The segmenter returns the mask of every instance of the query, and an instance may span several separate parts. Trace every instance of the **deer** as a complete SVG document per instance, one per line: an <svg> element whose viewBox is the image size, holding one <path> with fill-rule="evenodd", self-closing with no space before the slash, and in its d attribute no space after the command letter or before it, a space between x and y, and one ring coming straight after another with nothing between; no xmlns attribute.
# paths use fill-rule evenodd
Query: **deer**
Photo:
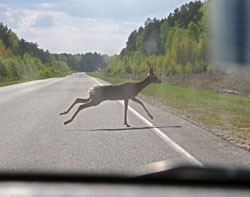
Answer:
<svg viewBox="0 0 250 197"><path fill-rule="evenodd" d="M69 113L72 108L77 104L79 103L83 103L84 104L80 105L76 111L70 119L64 122L64 126L72 122L80 111L89 107L95 106L99 104L104 101L109 100L115 101L116 100L124 100L124 108L125 106L124 115L124 125L128 127L130 127L130 126L127 121L127 115L128 103L130 99L136 103L142 106L142 107L150 118L153 119L153 117L147 109L142 101L135 97L139 94L138 93L140 92L147 86L152 83L160 84L161 82L154 73L153 69L153 65L149 62L147 62L147 67L148 71L147 75L142 81L136 82L127 82L119 84L113 85L101 85L95 86L90 88L88 92L88 98L76 98L75 100L66 111L60 113L60 115L64 115Z"/></svg>

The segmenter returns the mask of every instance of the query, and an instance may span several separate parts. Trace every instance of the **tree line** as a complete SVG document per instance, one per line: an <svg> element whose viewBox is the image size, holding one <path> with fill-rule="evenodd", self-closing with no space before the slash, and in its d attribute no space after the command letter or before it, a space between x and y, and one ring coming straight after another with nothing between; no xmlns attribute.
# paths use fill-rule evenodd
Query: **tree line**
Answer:
<svg viewBox="0 0 250 197"><path fill-rule="evenodd" d="M96 53L76 54L75 55L63 53L64 54L55 54L51 53L47 50L40 49L36 43L28 42L23 39L19 39L17 35L10 29L2 23L0 23L0 83L3 82L18 80L27 80L44 78L53 77L59 77L64 76L72 72L77 71L83 72L94 71L105 67L109 62L109 56Z"/></svg>
<svg viewBox="0 0 250 197"><path fill-rule="evenodd" d="M207 2L195 1L183 5L179 8L177 8L164 19L147 19L144 25L131 32L126 43L126 47L122 49L119 55L108 56L96 53L76 54L74 55L65 53L59 54L53 54L46 50L40 49L36 43L28 42L23 39L19 39L15 33L2 23L0 23L0 83L5 81L42 78L63 76L73 71L87 72L101 69L107 74L114 75L122 75L126 74L141 75L145 73L145 67L146 61L152 62L155 66L155 72L159 75L166 75L189 74L205 72L210 72L212 68L208 61L207 42L207 32L208 28L207 15L208 15Z"/></svg>
<svg viewBox="0 0 250 197"><path fill-rule="evenodd" d="M155 18L153 19L147 19L143 27L141 27L131 32L126 43L126 47L122 49L119 55L116 55L111 58L111 63L104 70L105 73L110 74L116 74L120 75L127 74L140 75L145 73L145 67L146 61L151 61L155 66L156 74L167 75L188 74L204 72L208 71L212 68L208 61L207 44L207 32L208 28L207 15L208 15L207 2L195 1L183 5L179 8L176 8L173 13L170 13L168 17L160 20Z"/></svg>

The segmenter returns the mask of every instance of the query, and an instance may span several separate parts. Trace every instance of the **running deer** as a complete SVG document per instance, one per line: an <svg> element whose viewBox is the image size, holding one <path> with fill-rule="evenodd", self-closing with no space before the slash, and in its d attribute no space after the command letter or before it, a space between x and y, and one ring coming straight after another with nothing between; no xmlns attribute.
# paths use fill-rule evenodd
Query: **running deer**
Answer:
<svg viewBox="0 0 250 197"><path fill-rule="evenodd" d="M77 114L82 110L89 107L98 105L99 104L103 101L108 100L124 100L125 111L124 118L124 125L128 127L130 126L127 122L127 113L128 103L129 99L139 104L143 107L147 114L152 120L154 118L153 117L146 108L143 103L143 102L136 98L139 92L151 83L156 83L160 84L162 82L155 75L153 71L153 66L151 63L147 62L148 73L146 78L143 80L139 82L134 83L130 82L126 82L121 84L115 85L108 85L91 87L89 90L89 97L85 99L81 98L77 98L69 108L65 111L59 114L62 115L67 114L73 108L75 104L81 103L85 103L81 105L80 105L77 110L72 117L68 120L64 122L65 125L73 121Z"/></svg>

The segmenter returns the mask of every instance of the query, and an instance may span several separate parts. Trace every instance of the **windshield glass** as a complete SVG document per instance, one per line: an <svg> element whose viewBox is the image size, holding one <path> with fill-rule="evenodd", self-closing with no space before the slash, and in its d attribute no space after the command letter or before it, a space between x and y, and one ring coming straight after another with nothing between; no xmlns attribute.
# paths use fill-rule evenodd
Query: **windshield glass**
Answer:
<svg viewBox="0 0 250 197"><path fill-rule="evenodd" d="M0 146L0 171L29 172L125 174L133 174L171 168L184 165L204 167L208 166L242 168L250 168L250 78L249 65L250 61L249 12L250 5L248 1L194 1L186 0L164 1L158 0L80 1L53 0L23 1L1 0L0 5Z"/></svg>

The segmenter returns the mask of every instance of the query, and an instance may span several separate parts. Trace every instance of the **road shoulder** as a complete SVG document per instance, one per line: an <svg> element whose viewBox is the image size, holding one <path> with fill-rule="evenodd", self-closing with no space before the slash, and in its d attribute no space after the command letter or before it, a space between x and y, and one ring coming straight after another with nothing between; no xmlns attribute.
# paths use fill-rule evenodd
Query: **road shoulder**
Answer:
<svg viewBox="0 0 250 197"><path fill-rule="evenodd" d="M250 149L250 135L244 135L238 132L225 130L222 129L217 127L213 127L208 125L206 125L197 121L193 118L188 116L179 110L174 109L166 106L152 97L143 95L144 94L140 94L139 97L146 102L167 112L175 116L185 120L192 124L201 128L215 135L228 142L241 148L249 151Z"/></svg>

